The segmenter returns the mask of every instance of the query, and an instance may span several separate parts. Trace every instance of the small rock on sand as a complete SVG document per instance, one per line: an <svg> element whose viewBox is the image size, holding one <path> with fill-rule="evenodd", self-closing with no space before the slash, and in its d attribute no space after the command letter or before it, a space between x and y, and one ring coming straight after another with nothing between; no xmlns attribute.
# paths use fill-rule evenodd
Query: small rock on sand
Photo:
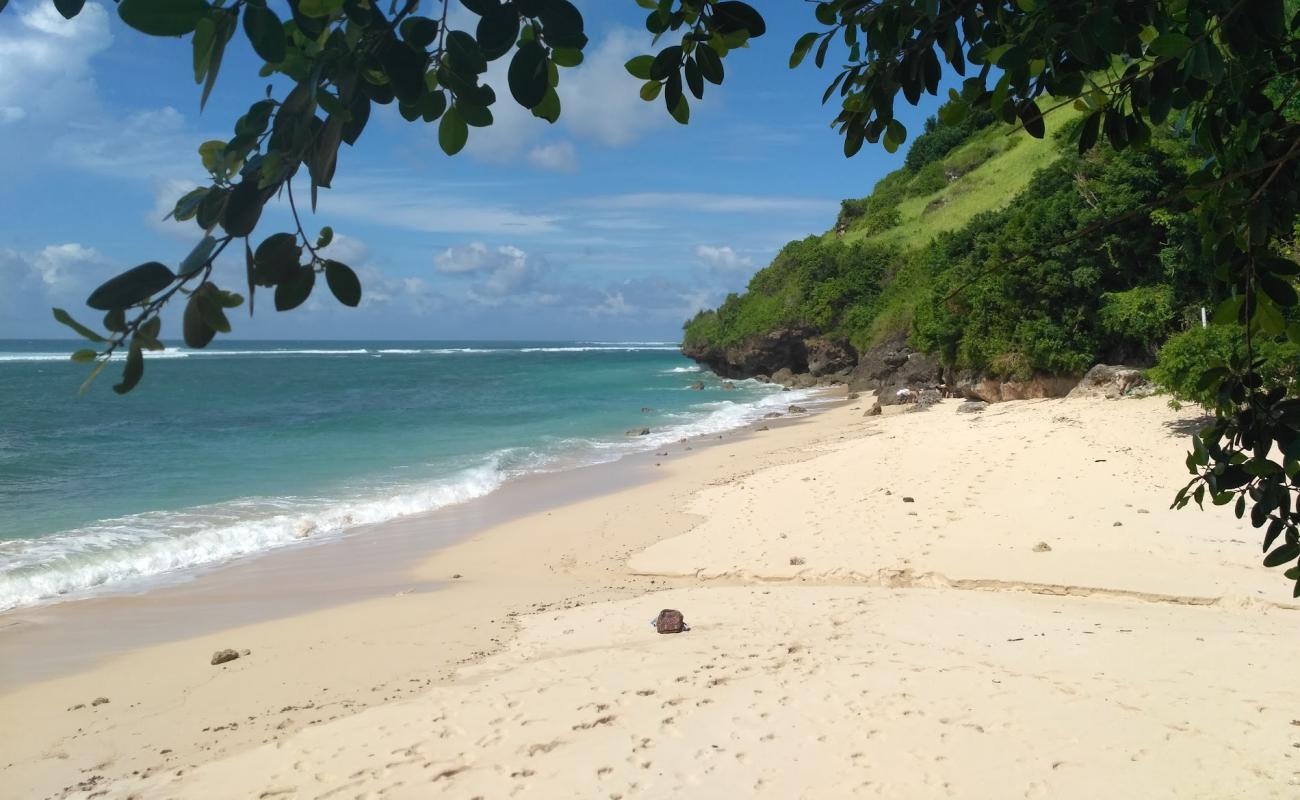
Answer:
<svg viewBox="0 0 1300 800"><path fill-rule="evenodd" d="M905 503L915 503L915 498L908 496L904 496L901 500Z"/></svg>
<svg viewBox="0 0 1300 800"><path fill-rule="evenodd" d="M1037 553L1051 552L1052 548L1045 542L1039 542L1033 547L1033 551Z"/></svg>
<svg viewBox="0 0 1300 800"><path fill-rule="evenodd" d="M806 563L804 558L796 556L795 557L791 557L789 561L790 565L798 566Z"/></svg>
<svg viewBox="0 0 1300 800"><path fill-rule="evenodd" d="M806 413L807 409L799 405L790 405L788 408L788 412L792 414Z"/></svg>
<svg viewBox="0 0 1300 800"><path fill-rule="evenodd" d="M987 402L978 400L968 400L957 407L958 413L973 413L985 410L989 405Z"/></svg>
<svg viewBox="0 0 1300 800"><path fill-rule="evenodd" d="M94 699L91 704L93 706L99 706L105 704L107 704L111 702L109 698L100 696Z"/></svg>
<svg viewBox="0 0 1300 800"><path fill-rule="evenodd" d="M240 658L240 653L232 649L225 649L214 652L210 661L210 665L220 665Z"/></svg>
<svg viewBox="0 0 1300 800"><path fill-rule="evenodd" d="M868 417L882 415L882 408L881 403L877 402L863 415Z"/></svg>

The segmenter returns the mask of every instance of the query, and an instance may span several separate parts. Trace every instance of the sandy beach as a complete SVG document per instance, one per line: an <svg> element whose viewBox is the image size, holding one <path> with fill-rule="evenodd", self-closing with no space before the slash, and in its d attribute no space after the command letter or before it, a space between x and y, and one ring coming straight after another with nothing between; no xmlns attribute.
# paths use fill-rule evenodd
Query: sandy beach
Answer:
<svg viewBox="0 0 1300 800"><path fill-rule="evenodd" d="M357 580L337 599L246 624L221 625L221 607L249 602L248 596L208 597L201 634L145 644L44 680L15 678L0 697L0 797L118 797L797 798L1293 798L1300 795L1300 688L1287 677L1300 652L1297 607L1279 573L1261 568L1257 532L1222 509L1168 511L1197 414L1153 399L1017 401L963 415L951 399L923 413L864 417L869 398L706 446L679 445L630 484L503 518L376 581ZM333 544L314 549L332 567L296 578L319 583L366 571L368 562ZM659 636L649 624L661 608L681 609L693 630ZM104 620L164 601L148 596L96 602ZM17 660L22 626L0 627L0 656ZM208 661L224 647L249 654L218 667ZM405 520L405 536L418 539L429 521Z"/></svg>

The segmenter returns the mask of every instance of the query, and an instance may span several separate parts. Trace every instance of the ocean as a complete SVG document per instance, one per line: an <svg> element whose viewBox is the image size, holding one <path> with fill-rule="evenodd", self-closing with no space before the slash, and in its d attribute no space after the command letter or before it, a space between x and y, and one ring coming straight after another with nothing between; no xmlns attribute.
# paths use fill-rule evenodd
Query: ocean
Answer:
<svg viewBox="0 0 1300 800"><path fill-rule="evenodd" d="M86 396L77 391L89 369L66 359L78 342L0 340L0 611L113 590L138 591L153 582L183 578L201 568L277 549L326 541L364 525L433 510L490 494L514 477L616 460L694 436L732 430L810 395L749 381L735 381L733 390L680 355L672 342L223 342L203 351L170 350L148 357L144 382L125 398L111 392L117 371L110 365ZM690 390L701 379L706 390Z"/></svg>

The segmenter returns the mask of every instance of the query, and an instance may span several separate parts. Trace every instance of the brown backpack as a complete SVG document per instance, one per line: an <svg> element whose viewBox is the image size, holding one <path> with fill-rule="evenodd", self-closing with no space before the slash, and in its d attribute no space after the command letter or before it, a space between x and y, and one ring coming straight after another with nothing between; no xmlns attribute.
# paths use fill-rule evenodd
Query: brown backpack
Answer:
<svg viewBox="0 0 1300 800"><path fill-rule="evenodd" d="M671 609L665 609L660 612L655 621L655 625L657 632L661 634L678 633L689 630L689 628L686 624L682 612Z"/></svg>

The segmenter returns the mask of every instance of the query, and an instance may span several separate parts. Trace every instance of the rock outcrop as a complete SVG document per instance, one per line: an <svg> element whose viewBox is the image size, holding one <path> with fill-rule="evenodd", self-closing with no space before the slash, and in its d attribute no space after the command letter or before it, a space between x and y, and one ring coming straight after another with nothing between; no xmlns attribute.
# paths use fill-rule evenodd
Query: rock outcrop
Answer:
<svg viewBox="0 0 1300 800"><path fill-rule="evenodd" d="M1044 375L1036 375L1026 380L1003 380L989 377L963 376L954 382L953 389L968 400L980 400L991 403L1015 400L1065 397L1078 384L1079 378Z"/></svg>
<svg viewBox="0 0 1300 800"><path fill-rule="evenodd" d="M805 340L805 347L808 373L815 377L831 376L854 368L858 361L858 354L847 342L835 341L820 337Z"/></svg>
<svg viewBox="0 0 1300 800"><path fill-rule="evenodd" d="M682 354L704 365L723 378L745 378L762 376L772 382L794 388L803 388L843 381L857 362L857 353L847 342L816 336L812 330L801 327L785 327L763 335L750 337L740 344L726 347L695 344L683 345Z"/></svg>
<svg viewBox="0 0 1300 800"><path fill-rule="evenodd" d="M848 377L848 388L850 392L876 392L880 403L886 406L899 403L897 393L899 389L921 390L935 387L943 383L943 368L935 357L914 350L906 344L906 334L898 334L865 352Z"/></svg>
<svg viewBox="0 0 1300 800"><path fill-rule="evenodd" d="M775 382L775 373L784 368L796 373L808 372L807 352L804 341L814 334L811 330L798 327L782 327L763 335L749 337L740 344L724 347L714 345L684 344L682 350L684 355L706 366L720 376L727 378L745 378L760 374L772 375Z"/></svg>
<svg viewBox="0 0 1300 800"><path fill-rule="evenodd" d="M1089 370L1067 396L1071 398L1087 397L1091 398L1102 397L1109 399L1117 399L1125 397L1145 397L1155 393L1155 388L1146 378L1142 371L1133 367L1098 364Z"/></svg>

